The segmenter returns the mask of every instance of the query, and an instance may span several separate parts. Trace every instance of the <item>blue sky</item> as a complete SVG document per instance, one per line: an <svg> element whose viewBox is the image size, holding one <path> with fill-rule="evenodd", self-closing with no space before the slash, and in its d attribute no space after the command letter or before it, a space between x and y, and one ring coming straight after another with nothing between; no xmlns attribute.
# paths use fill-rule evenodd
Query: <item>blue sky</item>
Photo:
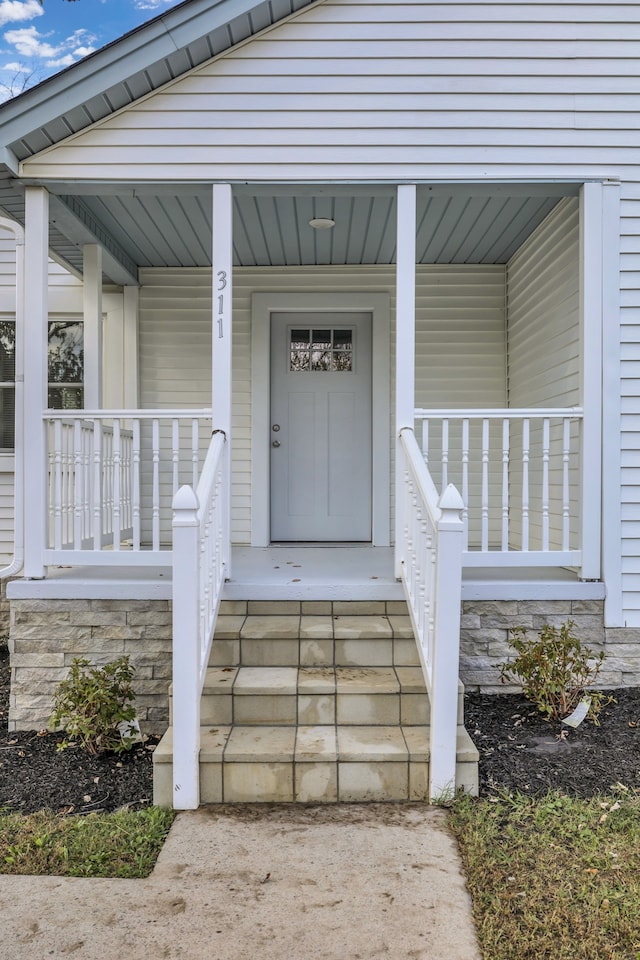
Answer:
<svg viewBox="0 0 640 960"><path fill-rule="evenodd" d="M73 63L140 24L177 4L177 0L51 0L45 0L42 6L38 0L0 0L0 100L5 100Z"/></svg>

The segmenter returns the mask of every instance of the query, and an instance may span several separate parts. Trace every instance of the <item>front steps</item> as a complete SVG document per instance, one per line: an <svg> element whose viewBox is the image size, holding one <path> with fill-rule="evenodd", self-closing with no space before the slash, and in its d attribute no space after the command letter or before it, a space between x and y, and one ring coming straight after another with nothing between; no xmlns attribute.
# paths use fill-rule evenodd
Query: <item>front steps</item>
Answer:
<svg viewBox="0 0 640 960"><path fill-rule="evenodd" d="M310 802L423 801L428 799L429 705L406 606L399 602L241 602L222 604L201 703L200 802ZM458 706L458 754L456 787L478 793L477 753L462 724L462 691L460 687ZM154 803L172 806L172 730L171 726L154 753Z"/></svg>

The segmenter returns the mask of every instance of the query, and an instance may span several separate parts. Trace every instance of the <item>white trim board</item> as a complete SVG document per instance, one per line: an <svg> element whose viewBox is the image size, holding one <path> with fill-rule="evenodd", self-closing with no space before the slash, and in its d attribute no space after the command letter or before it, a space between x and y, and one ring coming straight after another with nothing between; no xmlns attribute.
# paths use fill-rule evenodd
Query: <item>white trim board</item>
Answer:
<svg viewBox="0 0 640 960"><path fill-rule="evenodd" d="M278 292L253 294L251 318L252 463L251 506L251 546L267 546L270 542L269 446L270 432L270 314L276 312L366 312L372 315L372 542L373 546L388 546L390 541L390 371L389 358L390 336L390 302L388 294L363 292Z"/></svg>

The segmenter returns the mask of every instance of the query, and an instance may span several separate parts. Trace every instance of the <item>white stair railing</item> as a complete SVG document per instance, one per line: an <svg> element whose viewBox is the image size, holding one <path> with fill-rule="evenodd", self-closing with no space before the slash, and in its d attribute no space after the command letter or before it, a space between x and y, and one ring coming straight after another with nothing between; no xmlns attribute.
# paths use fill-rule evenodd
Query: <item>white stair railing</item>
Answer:
<svg viewBox="0 0 640 960"><path fill-rule="evenodd" d="M412 430L405 427L400 433L398 468L403 478L403 499L399 506L402 518L401 543L397 546L400 556L400 570L431 706L429 786L429 795L432 800L441 800L455 792L462 560L463 536L462 497L451 483L439 497Z"/></svg>
<svg viewBox="0 0 640 960"><path fill-rule="evenodd" d="M230 508L230 492L224 485L226 459L229 454L224 433L214 431L196 492L191 485L181 486L173 500L173 738L173 796L175 809L196 809L199 802L200 702L225 577L229 564L230 546L225 537L227 512Z"/></svg>

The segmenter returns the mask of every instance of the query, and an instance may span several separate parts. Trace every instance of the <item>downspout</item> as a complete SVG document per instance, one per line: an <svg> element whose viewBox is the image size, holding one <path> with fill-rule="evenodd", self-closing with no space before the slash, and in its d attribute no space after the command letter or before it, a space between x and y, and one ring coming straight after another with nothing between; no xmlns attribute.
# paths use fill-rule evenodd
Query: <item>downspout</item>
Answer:
<svg viewBox="0 0 640 960"><path fill-rule="evenodd" d="M0 570L0 579L6 579L20 573L24 563L24 464L23 460L24 440L23 434L24 422L24 230L20 224L0 215L0 228L12 231L16 239L16 299L15 322L15 412L14 451L14 550L12 562Z"/></svg>

